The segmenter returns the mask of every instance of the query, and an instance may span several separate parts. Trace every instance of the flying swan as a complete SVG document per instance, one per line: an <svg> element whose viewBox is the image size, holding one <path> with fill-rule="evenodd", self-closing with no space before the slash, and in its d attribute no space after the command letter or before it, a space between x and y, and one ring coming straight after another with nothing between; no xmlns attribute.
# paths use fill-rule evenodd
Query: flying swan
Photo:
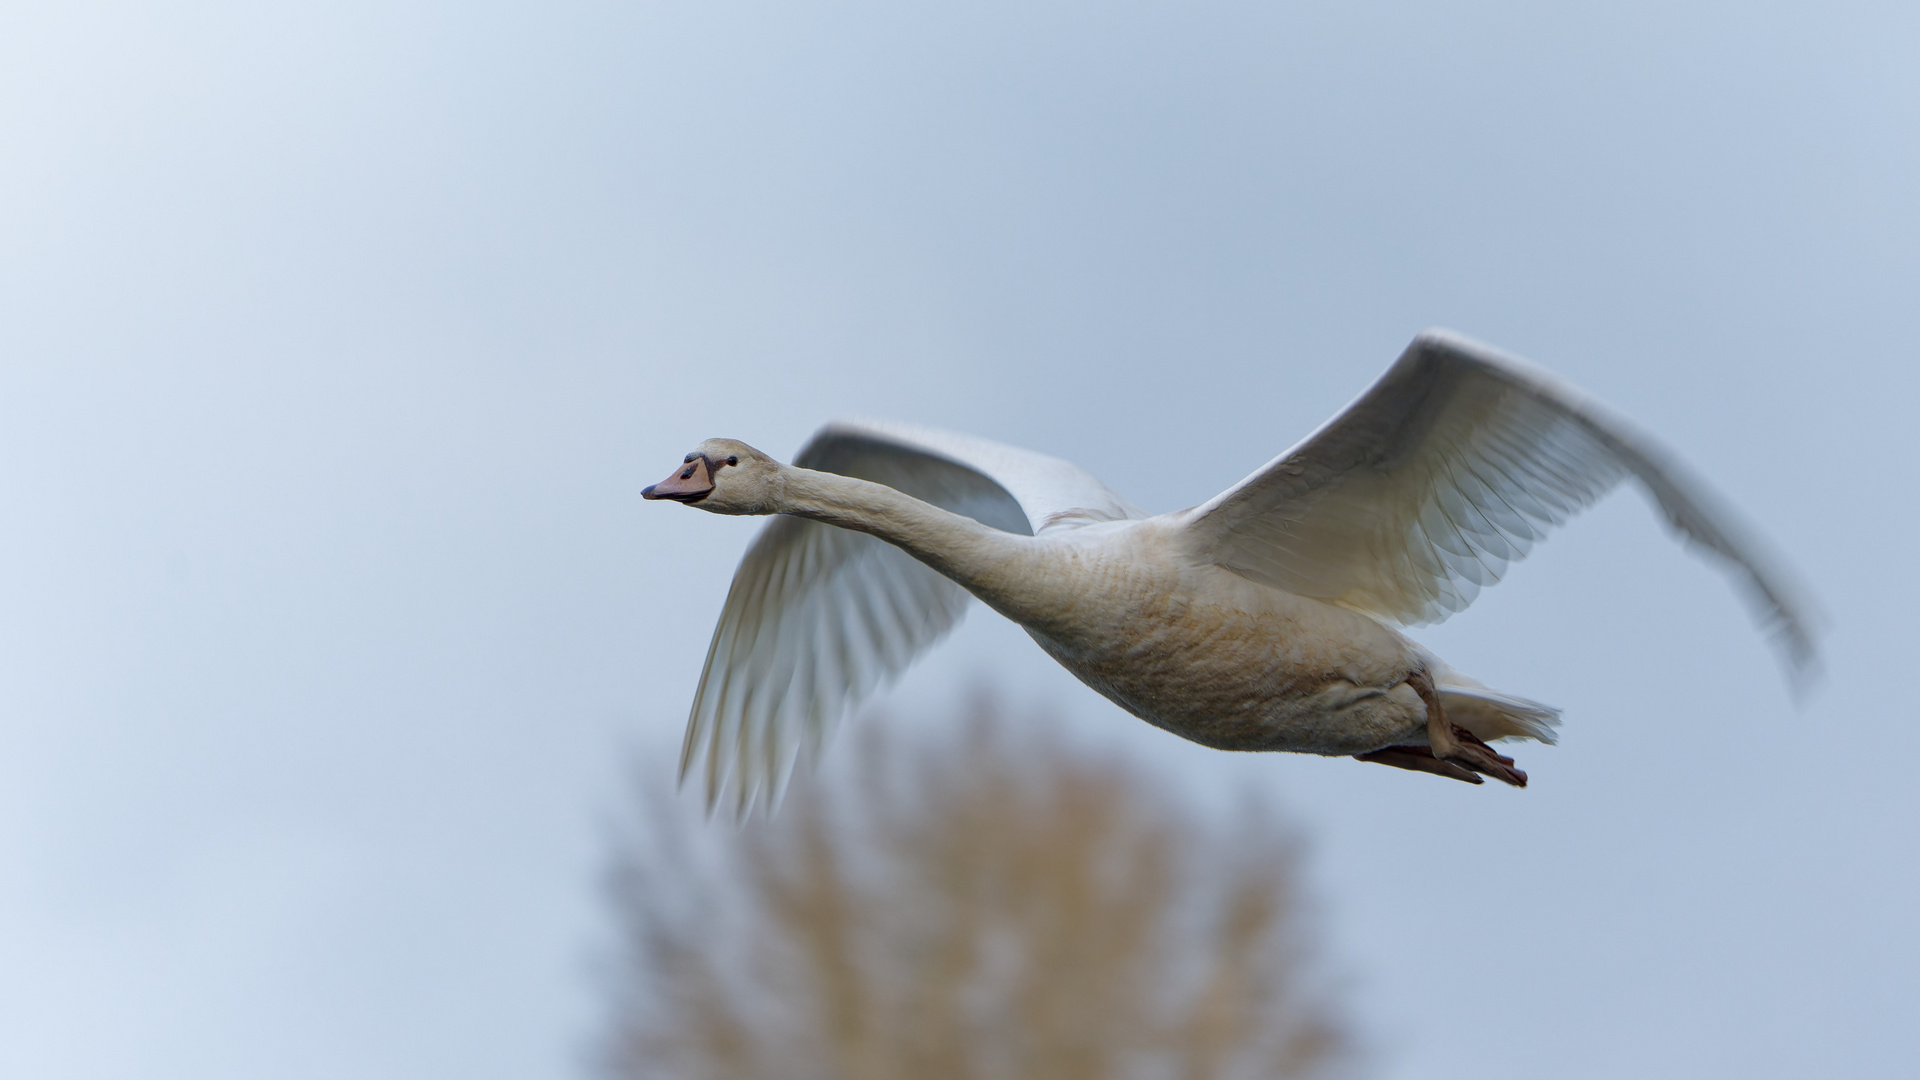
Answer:
<svg viewBox="0 0 1920 1080"><path fill-rule="evenodd" d="M1811 614L1788 581L1762 561L1741 528L1666 451L1583 393L1534 365L1445 330L1422 333L1378 382L1313 434L1225 492L1194 508L1151 517L1069 462L976 438L892 423L838 422L821 429L788 466L735 439L706 440L643 496L730 515L775 515L740 563L714 634L686 730L680 775L702 768L710 806L730 787L739 813L778 797L803 743L816 755L834 722L884 680L897 675L959 622L971 594L1020 625L1061 666L1133 715L1207 747L1345 756L1479 784L1483 774L1523 787L1527 776L1487 744L1515 738L1553 742L1559 710L1494 690L1455 671L1399 631L1459 612L1549 530L1629 476L1641 484L1678 534L1719 561L1737 581L1799 684L1816 664Z"/></svg>

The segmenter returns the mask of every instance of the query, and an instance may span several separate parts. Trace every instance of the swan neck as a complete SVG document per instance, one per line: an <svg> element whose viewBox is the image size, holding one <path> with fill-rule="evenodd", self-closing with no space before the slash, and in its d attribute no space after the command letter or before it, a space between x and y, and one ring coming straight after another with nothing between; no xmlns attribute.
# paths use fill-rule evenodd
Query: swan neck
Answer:
<svg viewBox="0 0 1920 1080"><path fill-rule="evenodd" d="M1024 538L985 525L969 517L945 510L885 485L842 475L784 466L785 497L781 512L869 534L895 545L949 577L969 586L1021 550Z"/></svg>

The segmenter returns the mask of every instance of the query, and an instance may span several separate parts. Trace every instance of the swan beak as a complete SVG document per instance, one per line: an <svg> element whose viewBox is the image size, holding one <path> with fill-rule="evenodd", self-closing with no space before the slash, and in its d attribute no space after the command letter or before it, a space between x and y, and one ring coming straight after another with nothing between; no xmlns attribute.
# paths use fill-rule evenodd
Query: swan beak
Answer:
<svg viewBox="0 0 1920 1080"><path fill-rule="evenodd" d="M642 490L642 497L648 500L668 499L688 503L696 502L708 495L715 487L708 462L704 456L695 454L666 479Z"/></svg>

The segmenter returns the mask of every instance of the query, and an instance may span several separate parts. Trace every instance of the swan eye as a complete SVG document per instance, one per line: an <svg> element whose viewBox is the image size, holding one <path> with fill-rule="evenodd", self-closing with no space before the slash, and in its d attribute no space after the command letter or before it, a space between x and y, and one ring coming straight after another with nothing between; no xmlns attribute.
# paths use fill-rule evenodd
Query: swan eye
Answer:
<svg viewBox="0 0 1920 1080"><path fill-rule="evenodd" d="M726 464L730 466L737 466L739 460L737 455L730 455L726 460Z"/></svg>

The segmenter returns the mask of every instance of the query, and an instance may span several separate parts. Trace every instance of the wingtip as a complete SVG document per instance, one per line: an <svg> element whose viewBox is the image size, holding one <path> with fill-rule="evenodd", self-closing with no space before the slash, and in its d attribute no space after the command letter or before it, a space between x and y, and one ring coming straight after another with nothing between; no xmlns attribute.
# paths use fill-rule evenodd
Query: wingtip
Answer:
<svg viewBox="0 0 1920 1080"><path fill-rule="evenodd" d="M1825 667L1816 663L1809 669L1789 672L1788 685L1790 700L1796 709L1805 710L1826 682Z"/></svg>
<svg viewBox="0 0 1920 1080"><path fill-rule="evenodd" d="M1796 709L1804 709L1827 681L1826 665L1811 634L1796 634L1780 644L1784 671L1788 686L1789 697Z"/></svg>
<svg viewBox="0 0 1920 1080"><path fill-rule="evenodd" d="M675 784L676 790L684 790L688 777L692 769L694 755L692 746L684 746L678 765Z"/></svg>

